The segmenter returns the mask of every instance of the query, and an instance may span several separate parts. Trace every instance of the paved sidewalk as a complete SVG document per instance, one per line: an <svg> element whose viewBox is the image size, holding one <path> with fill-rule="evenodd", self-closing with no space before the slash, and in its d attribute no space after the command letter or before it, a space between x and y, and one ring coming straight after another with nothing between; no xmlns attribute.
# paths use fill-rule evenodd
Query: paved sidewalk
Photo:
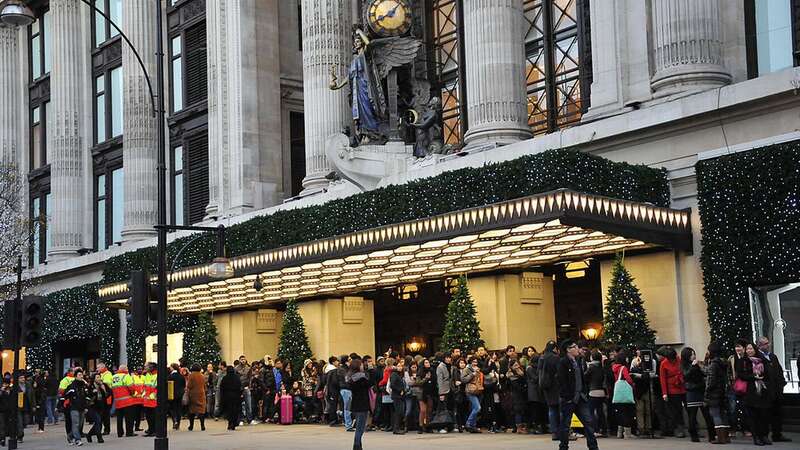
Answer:
<svg viewBox="0 0 800 450"><path fill-rule="evenodd" d="M286 449L311 450L348 450L352 448L353 433L346 432L342 427L332 428L321 425L260 425L239 427L234 433L226 431L225 421L207 421L207 432L199 432L199 426L192 432L187 431L188 422L182 422L183 430L169 433L171 450L233 449L237 450ZM363 441L365 449L396 450L422 450L426 449L445 450L503 450L507 449L554 450L558 444L543 436L517 435L510 432L499 434L422 434L410 433L402 437L378 431L366 433ZM723 447L713 446L707 443L692 443L687 439L633 440L599 439L600 449L641 449L696 450L700 448L734 450L754 448L751 440L738 439L731 445ZM56 426L48 426L44 434L35 434L31 428L26 429L26 440L18 446L20 450L49 450L69 448L66 443L62 424ZM152 438L139 437L118 439L113 432L106 440L105 444L85 444L83 448L123 450L149 450L153 448ZM793 434L794 442L774 445L769 448L775 450L800 448L800 435ZM580 439L571 443L570 449L586 449L585 439Z"/></svg>

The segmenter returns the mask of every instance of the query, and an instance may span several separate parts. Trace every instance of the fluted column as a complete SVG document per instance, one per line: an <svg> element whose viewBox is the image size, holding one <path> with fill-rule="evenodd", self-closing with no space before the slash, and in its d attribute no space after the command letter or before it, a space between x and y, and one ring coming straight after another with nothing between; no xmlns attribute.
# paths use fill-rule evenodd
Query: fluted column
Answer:
<svg viewBox="0 0 800 450"><path fill-rule="evenodd" d="M131 241L154 237L156 233L153 227L157 222L157 136L156 131L157 119L153 116L151 102L145 76L129 46L122 45L122 67L124 92L123 109L123 119L124 137L123 145L124 189L124 224L122 235L124 241ZM149 74L155 74L155 21L156 7L153 1L125 1L123 5L123 28L142 58Z"/></svg>
<svg viewBox="0 0 800 450"><path fill-rule="evenodd" d="M11 164L19 164L18 150L19 146L19 105L20 98L19 87L19 60L17 38L17 29L0 25L0 164L4 165Z"/></svg>
<svg viewBox="0 0 800 450"><path fill-rule="evenodd" d="M81 14L85 12L80 0L50 0L50 11L52 18L52 58L53 64L51 74L51 128L47 131L52 137L47 139L50 146L51 182L51 206L50 211L51 247L48 255L52 261L76 255L78 250L83 247L83 189L82 150L83 144L80 132L80 122L83 101L82 76L87 59L83 55L86 48L81 27Z"/></svg>
<svg viewBox="0 0 800 450"><path fill-rule="evenodd" d="M653 60L655 73L651 80L651 88L657 93L669 93L697 89L710 89L730 83L731 77L729 70L723 64L720 0L653 0L652 6Z"/></svg>
<svg viewBox="0 0 800 450"><path fill-rule="evenodd" d="M224 159L227 154L227 139L223 139L227 132L227 104L224 100L227 96L227 86L222 76L222 69L227 66L226 55L221 36L227 36L226 27L226 2L221 0L206 0L207 57L207 90L209 161L209 203L206 207L206 218L218 217L222 213L224 202L224 192L223 173L225 165Z"/></svg>
<svg viewBox="0 0 800 450"><path fill-rule="evenodd" d="M525 57L523 23L523 0L464 0L464 46L466 62L467 107L469 128L465 136L465 144L478 145L489 143L506 144L529 138L532 134L527 123L527 100L525 76Z"/></svg>
<svg viewBox="0 0 800 450"><path fill-rule="evenodd" d="M304 192L311 192L326 187L329 181L324 177L332 170L325 156L325 142L330 135L341 132L344 126L350 123L351 119L347 97L347 87L336 92L329 89L331 67L342 80L346 76L352 52L351 2L347 0L302 0L302 11L304 109L306 168L306 175L303 181Z"/></svg>

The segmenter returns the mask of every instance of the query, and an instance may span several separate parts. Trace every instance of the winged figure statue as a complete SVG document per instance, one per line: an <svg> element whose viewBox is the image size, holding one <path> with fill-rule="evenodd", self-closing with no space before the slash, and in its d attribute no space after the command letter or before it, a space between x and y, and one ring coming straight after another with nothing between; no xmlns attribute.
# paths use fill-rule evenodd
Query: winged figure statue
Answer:
<svg viewBox="0 0 800 450"><path fill-rule="evenodd" d="M361 29L355 29L353 40L354 55L349 68L348 79L339 84L334 67L331 67L330 89L337 90L349 85L353 123L359 143L364 143L385 140L383 124L387 123L390 113L388 95L389 90L385 88L385 82L391 71L402 67L413 62L421 45L421 41L410 37L391 37L370 39Z"/></svg>

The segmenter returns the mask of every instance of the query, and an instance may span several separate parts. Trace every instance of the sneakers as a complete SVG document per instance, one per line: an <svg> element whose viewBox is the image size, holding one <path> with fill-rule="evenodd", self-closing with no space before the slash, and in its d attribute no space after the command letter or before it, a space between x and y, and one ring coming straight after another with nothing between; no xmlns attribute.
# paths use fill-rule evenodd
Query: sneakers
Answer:
<svg viewBox="0 0 800 450"><path fill-rule="evenodd" d="M254 421L253 419L250 423L250 425L256 425L260 422L259 421L254 419Z"/></svg>
<svg viewBox="0 0 800 450"><path fill-rule="evenodd" d="M244 421L240 421L239 426L243 426L245 425Z"/></svg>
<svg viewBox="0 0 800 450"><path fill-rule="evenodd" d="M447 429L440 429L438 433L442 434L446 434L448 433Z"/></svg>

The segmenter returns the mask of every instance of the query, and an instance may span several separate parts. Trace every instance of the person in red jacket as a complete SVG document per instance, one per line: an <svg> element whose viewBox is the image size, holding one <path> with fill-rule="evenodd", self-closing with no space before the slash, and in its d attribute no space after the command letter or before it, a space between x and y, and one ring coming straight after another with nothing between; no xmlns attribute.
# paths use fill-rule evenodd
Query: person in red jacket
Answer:
<svg viewBox="0 0 800 450"><path fill-rule="evenodd" d="M657 352L660 361L659 376L662 392L662 397L666 405L666 414L667 422L662 427L662 435L667 436L673 435L680 438L685 438L683 412L686 396L685 384L680 364L680 359L677 354L676 350L670 347L661 347Z"/></svg>

